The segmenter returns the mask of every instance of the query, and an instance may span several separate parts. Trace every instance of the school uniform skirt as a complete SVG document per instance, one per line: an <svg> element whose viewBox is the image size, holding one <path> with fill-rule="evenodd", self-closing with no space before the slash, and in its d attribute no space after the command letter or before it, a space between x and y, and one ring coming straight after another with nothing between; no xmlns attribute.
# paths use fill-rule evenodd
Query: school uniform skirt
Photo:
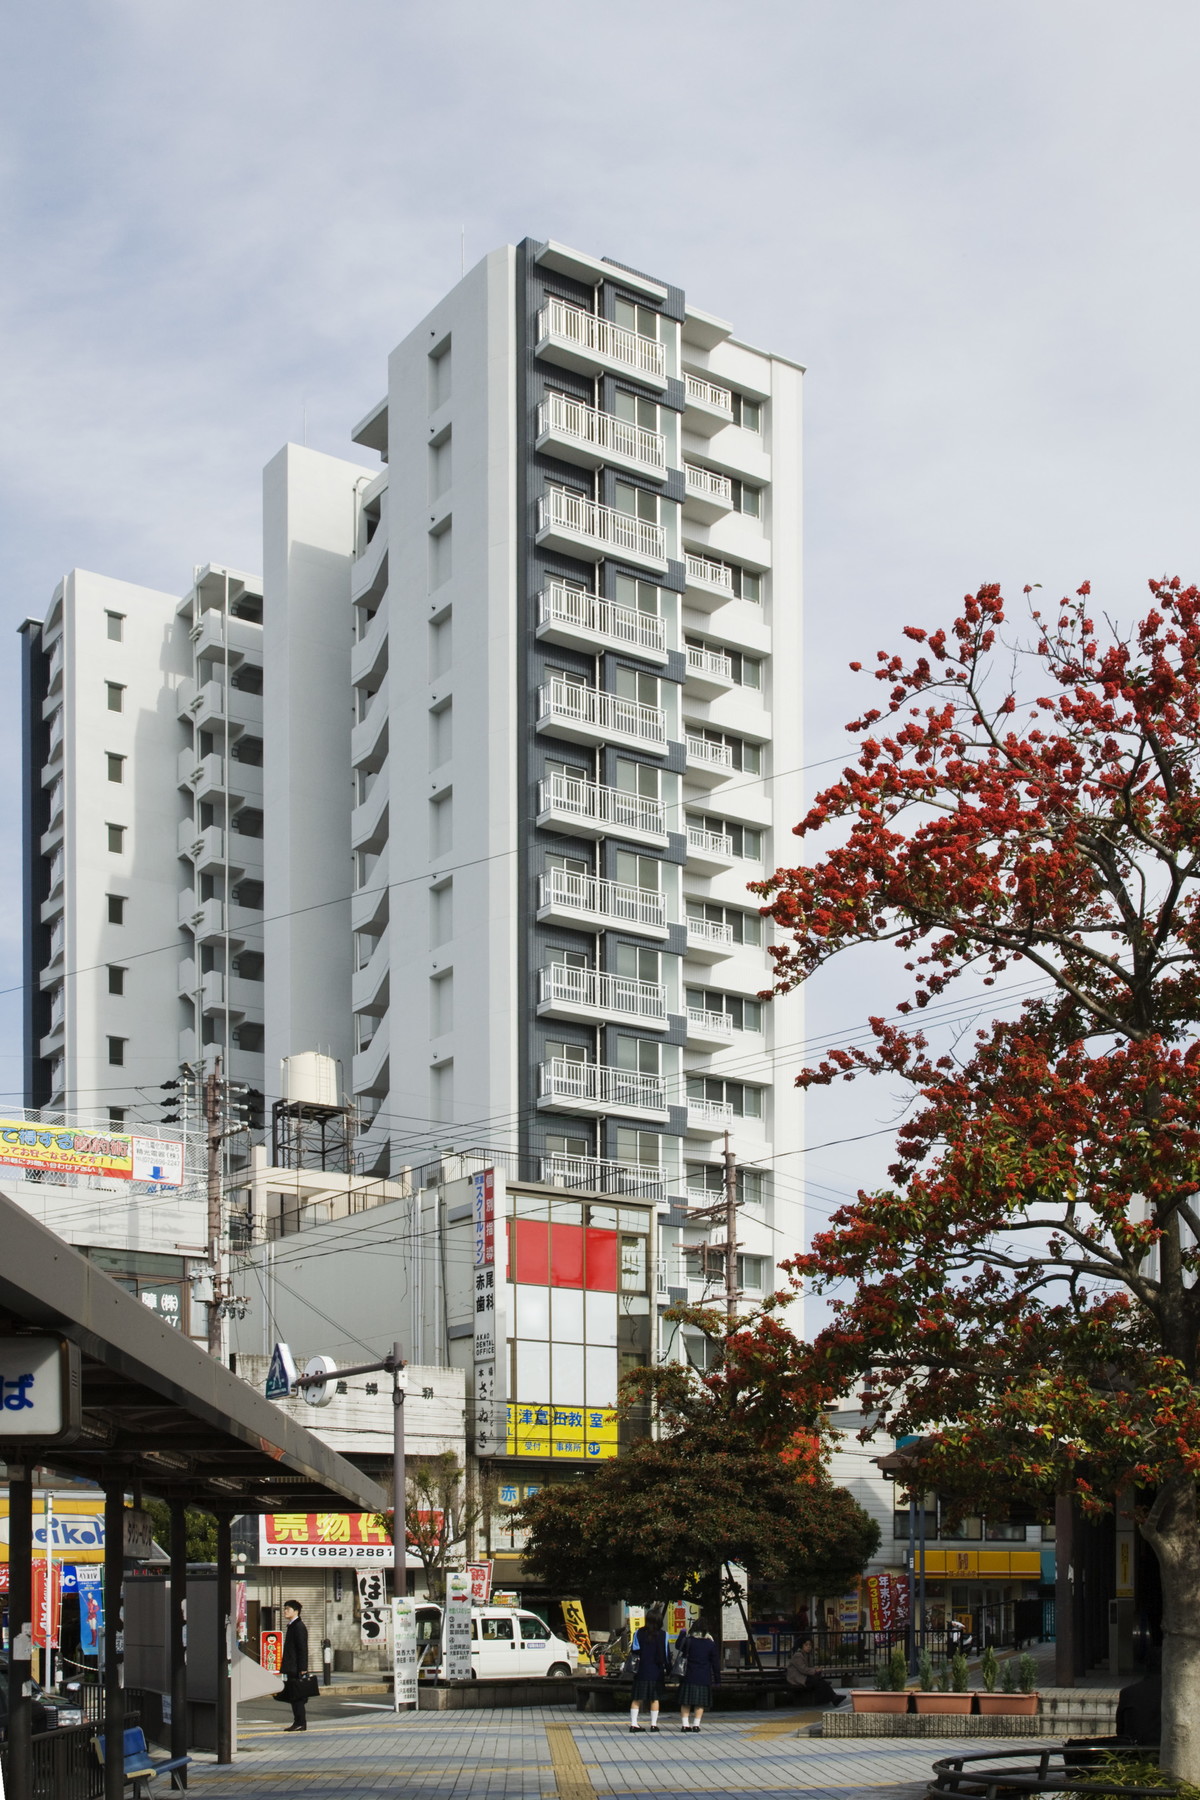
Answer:
<svg viewBox="0 0 1200 1800"><path fill-rule="evenodd" d="M709 1706L711 1697L711 1686L696 1683L684 1682L679 1689L679 1704L681 1708L695 1708L704 1709Z"/></svg>

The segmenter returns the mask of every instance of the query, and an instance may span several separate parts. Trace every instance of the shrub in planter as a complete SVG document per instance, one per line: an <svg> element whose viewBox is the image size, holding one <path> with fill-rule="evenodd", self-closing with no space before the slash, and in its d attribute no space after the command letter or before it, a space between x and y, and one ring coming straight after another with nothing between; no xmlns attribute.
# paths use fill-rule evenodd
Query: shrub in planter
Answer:
<svg viewBox="0 0 1200 1800"><path fill-rule="evenodd" d="M1022 1694L1031 1694L1036 1690L1038 1667L1035 1659L1028 1654L1023 1654L1020 1659L1018 1670L1018 1683Z"/></svg>
<svg viewBox="0 0 1200 1800"><path fill-rule="evenodd" d="M951 1663L951 1687L954 1692L968 1692L969 1680L969 1670L966 1656L960 1651L953 1656Z"/></svg>
<svg viewBox="0 0 1200 1800"><path fill-rule="evenodd" d="M1002 1692L1007 1695L1015 1694L1018 1686L1016 1667L1012 1658L1007 1658L1003 1665L1001 1679Z"/></svg>
<svg viewBox="0 0 1200 1800"><path fill-rule="evenodd" d="M983 1653L980 1665L980 1673L982 1677L985 1691L990 1694L995 1692L999 1671L999 1662L993 1647L988 1644Z"/></svg>
<svg viewBox="0 0 1200 1800"><path fill-rule="evenodd" d="M920 1688L926 1692L934 1692L935 1682L934 1667L932 1657L928 1649L923 1649L919 1657L918 1670L918 1677Z"/></svg>

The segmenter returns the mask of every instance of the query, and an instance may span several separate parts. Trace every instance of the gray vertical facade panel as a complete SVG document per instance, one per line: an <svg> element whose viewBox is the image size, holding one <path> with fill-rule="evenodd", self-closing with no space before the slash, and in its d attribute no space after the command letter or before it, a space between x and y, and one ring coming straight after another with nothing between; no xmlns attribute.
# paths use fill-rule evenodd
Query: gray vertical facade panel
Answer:
<svg viewBox="0 0 1200 1800"><path fill-rule="evenodd" d="M48 792L41 786L41 774L48 755L49 727L42 717L42 706L47 694L49 660L42 646L42 623L29 618L18 628L21 637L22 785L23 1023L23 1078L24 1106L44 1107L51 1094L49 1070L39 1051L40 1040L50 1029L50 1000L39 984L40 973L49 959L50 930L39 917L47 886L46 863L39 844L49 822Z"/></svg>

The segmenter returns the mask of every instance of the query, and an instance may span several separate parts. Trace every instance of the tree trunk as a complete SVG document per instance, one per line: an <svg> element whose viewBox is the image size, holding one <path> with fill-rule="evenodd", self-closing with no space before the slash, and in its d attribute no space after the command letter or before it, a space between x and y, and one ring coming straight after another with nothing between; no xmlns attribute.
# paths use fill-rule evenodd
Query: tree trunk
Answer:
<svg viewBox="0 0 1200 1800"><path fill-rule="evenodd" d="M1184 1471L1164 1482L1141 1530L1158 1557L1162 1578L1163 1618L1161 1766L1185 1782L1200 1784L1200 1526L1195 1479Z"/></svg>

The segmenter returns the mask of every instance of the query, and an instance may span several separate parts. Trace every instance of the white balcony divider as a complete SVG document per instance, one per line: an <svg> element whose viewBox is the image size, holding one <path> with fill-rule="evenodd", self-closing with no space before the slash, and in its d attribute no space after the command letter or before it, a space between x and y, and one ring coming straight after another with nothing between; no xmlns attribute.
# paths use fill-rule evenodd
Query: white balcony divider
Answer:
<svg viewBox="0 0 1200 1800"><path fill-rule="evenodd" d="M541 1091L543 1095L574 1102L589 1102L616 1110L653 1111L666 1113L667 1109L666 1077L636 1072L606 1065L559 1059L541 1065Z"/></svg>
<svg viewBox="0 0 1200 1800"><path fill-rule="evenodd" d="M732 506L732 478L697 465L685 464L686 492Z"/></svg>
<svg viewBox="0 0 1200 1800"><path fill-rule="evenodd" d="M688 918L687 923L687 935L690 942L733 946L734 941L732 924L727 921Z"/></svg>
<svg viewBox="0 0 1200 1800"><path fill-rule="evenodd" d="M612 1014L627 1018L666 1020L666 988L661 984L641 981L631 977L556 963L540 970L540 994L542 1002L556 1002L586 1008L597 1013Z"/></svg>
<svg viewBox="0 0 1200 1800"><path fill-rule="evenodd" d="M538 407L538 435L552 432L571 437L608 455L617 455L659 472L666 469L666 448L663 434L649 430L559 393L553 393Z"/></svg>
<svg viewBox="0 0 1200 1800"><path fill-rule="evenodd" d="M708 767L733 770L733 753L729 744L715 743L688 733L686 741L688 760Z"/></svg>
<svg viewBox="0 0 1200 1800"><path fill-rule="evenodd" d="M653 1166L553 1153L541 1159L542 1181L558 1186L589 1189L603 1193L657 1200L665 1199L666 1189L665 1170Z"/></svg>
<svg viewBox="0 0 1200 1800"><path fill-rule="evenodd" d="M625 645L635 651L665 652L665 624L660 617L604 599L593 593L576 590L557 583L551 583L539 594L539 620L542 625L557 624L597 637L607 638Z"/></svg>
<svg viewBox="0 0 1200 1800"><path fill-rule="evenodd" d="M540 878L540 905L604 917L633 927L666 927L665 896L656 891L556 868Z"/></svg>
<svg viewBox="0 0 1200 1800"><path fill-rule="evenodd" d="M689 553L686 558L687 581L728 590L731 597L733 596L733 572L729 565Z"/></svg>
<svg viewBox="0 0 1200 1800"><path fill-rule="evenodd" d="M685 373L686 399L732 414L732 400L731 391L727 388L710 382L691 373Z"/></svg>
<svg viewBox="0 0 1200 1800"><path fill-rule="evenodd" d="M661 344L552 297L538 315L538 338L559 337L603 360L621 363L630 369L661 379L665 379L665 352Z"/></svg>
<svg viewBox="0 0 1200 1800"><path fill-rule="evenodd" d="M733 1026L728 1013L688 1007L687 1012L688 1026L706 1035L733 1038Z"/></svg>
<svg viewBox="0 0 1200 1800"><path fill-rule="evenodd" d="M667 837L666 810L662 801L626 792L622 790L556 772L540 782L539 812L557 811L610 827L617 833L623 830L663 837Z"/></svg>
<svg viewBox="0 0 1200 1800"><path fill-rule="evenodd" d="M733 1119L733 1107L731 1102L689 1097L687 1103L689 1124L700 1126L711 1126L717 1129L725 1129Z"/></svg>
<svg viewBox="0 0 1200 1800"><path fill-rule="evenodd" d="M662 744L666 742L665 715L661 709L645 705L606 691L583 686L555 677L539 691L539 712L649 743Z"/></svg>
<svg viewBox="0 0 1200 1800"><path fill-rule="evenodd" d="M655 562L666 562L665 535L661 526L594 502L581 495L552 487L539 501L539 530L559 529L577 537L587 539L605 549Z"/></svg>
<svg viewBox="0 0 1200 1800"><path fill-rule="evenodd" d="M733 858L733 840L730 834L720 833L689 825L687 831L688 849L699 854L706 854L726 858Z"/></svg>
<svg viewBox="0 0 1200 1800"><path fill-rule="evenodd" d="M733 665L730 656L725 652L688 645L686 651L687 668L689 672L731 682L733 675Z"/></svg>

